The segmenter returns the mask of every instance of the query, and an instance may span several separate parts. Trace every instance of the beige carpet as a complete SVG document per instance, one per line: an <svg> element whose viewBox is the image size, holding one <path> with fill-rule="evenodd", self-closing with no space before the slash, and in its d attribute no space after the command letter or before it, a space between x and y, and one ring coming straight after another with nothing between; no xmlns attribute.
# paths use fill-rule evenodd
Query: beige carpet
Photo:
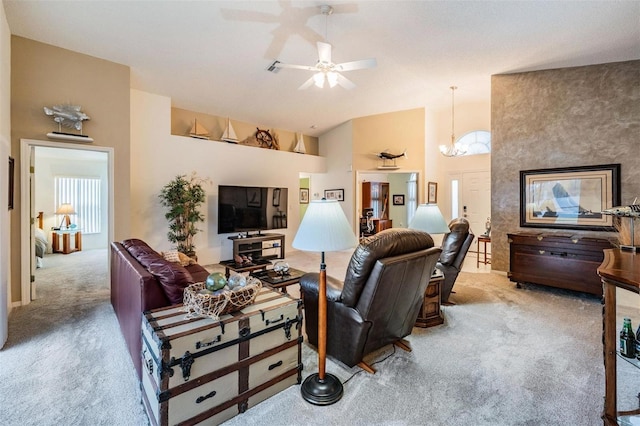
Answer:
<svg viewBox="0 0 640 426"><path fill-rule="evenodd" d="M388 346L366 358L379 369L376 375L367 374L356 368L350 369L330 360L326 368L345 382L345 394L342 400L330 407L318 407L305 403L300 396L299 386L293 386L227 422L228 425L370 425L600 425L604 388L601 337L601 307L599 298L536 286L518 289L503 276L495 274L462 272L451 298L457 305L444 307L445 324L427 329L415 329L409 339L414 349L411 354ZM106 276L106 251L85 251L66 256L54 255L45 257L45 268L37 272L40 298L27 307L14 310L9 320L9 340L0 355L0 424L7 425L142 425L147 423L140 404L140 394L134 370L109 301L109 288ZM287 259L291 266L305 270L318 270L319 254L291 252ZM342 278L349 258L349 252L327 254L328 273ZM317 354L305 343L303 347L304 377L317 370Z"/></svg>

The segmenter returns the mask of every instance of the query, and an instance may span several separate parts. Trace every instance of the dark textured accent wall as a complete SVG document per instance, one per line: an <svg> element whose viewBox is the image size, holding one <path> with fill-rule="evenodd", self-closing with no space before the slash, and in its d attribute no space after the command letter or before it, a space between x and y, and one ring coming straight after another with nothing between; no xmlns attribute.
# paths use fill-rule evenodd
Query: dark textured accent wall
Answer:
<svg viewBox="0 0 640 426"><path fill-rule="evenodd" d="M560 232L583 236L611 237L612 233L530 228L519 228L520 191L518 174L521 170L620 163L622 179L621 191L623 204L630 204L640 193L640 60L631 61L570 68L492 76L492 270L509 271L509 246L506 234L519 231Z"/></svg>

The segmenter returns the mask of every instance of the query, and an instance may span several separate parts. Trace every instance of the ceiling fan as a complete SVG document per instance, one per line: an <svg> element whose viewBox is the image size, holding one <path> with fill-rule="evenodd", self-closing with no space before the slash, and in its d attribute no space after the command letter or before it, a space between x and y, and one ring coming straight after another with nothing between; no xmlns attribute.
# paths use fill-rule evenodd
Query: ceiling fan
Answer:
<svg viewBox="0 0 640 426"><path fill-rule="evenodd" d="M276 73L282 68L302 69L315 72L315 74L299 87L299 91L310 87L314 84L321 89L323 87L326 80L331 88L339 85L346 89L353 89L356 85L339 72L372 68L376 66L377 62L375 58L347 62L336 64L332 62L332 45L325 42L317 42L318 56L318 60L315 65L311 66L288 64L276 60L269 66L268 71ZM327 17L333 13L333 7L324 4L321 8L321 13Z"/></svg>

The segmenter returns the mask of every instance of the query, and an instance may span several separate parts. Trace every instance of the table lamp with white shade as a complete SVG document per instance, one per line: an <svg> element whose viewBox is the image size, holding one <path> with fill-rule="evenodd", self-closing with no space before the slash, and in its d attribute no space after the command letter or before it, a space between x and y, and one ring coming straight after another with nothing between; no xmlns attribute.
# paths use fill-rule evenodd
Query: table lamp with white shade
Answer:
<svg viewBox="0 0 640 426"><path fill-rule="evenodd" d="M337 200L312 200L305 213L292 244L294 248L304 251L321 252L321 259L319 281L318 308L318 372L307 377L302 384L301 391L303 398L310 403L317 405L329 405L338 401L343 396L343 386L339 379L333 375L326 373L327 308L326 291L326 275L325 252L343 250L354 246L358 243L355 234Z"/></svg>
<svg viewBox="0 0 640 426"><path fill-rule="evenodd" d="M440 210L436 204L420 204L417 209L409 225L409 229L416 229L432 234L442 234L450 232L449 227L444 218Z"/></svg>
<svg viewBox="0 0 640 426"><path fill-rule="evenodd" d="M66 223L66 228L70 228L71 222L69 215L73 215L76 214L76 213L73 207L70 203L62 203L58 208L55 213L57 215L64 215L64 216L60 224L60 228L63 228L63 223Z"/></svg>

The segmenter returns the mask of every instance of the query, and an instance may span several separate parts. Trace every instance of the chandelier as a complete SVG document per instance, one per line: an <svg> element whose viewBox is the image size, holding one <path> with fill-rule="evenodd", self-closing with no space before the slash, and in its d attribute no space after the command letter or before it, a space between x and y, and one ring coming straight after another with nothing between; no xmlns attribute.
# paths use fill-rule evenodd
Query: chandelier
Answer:
<svg viewBox="0 0 640 426"><path fill-rule="evenodd" d="M455 143L454 122L455 118L454 109L454 93L458 86L451 86L450 88L452 92L452 126L451 141L450 145L443 144L439 146L440 153L445 156L449 157L453 157L465 155L467 151L467 148L459 143Z"/></svg>

